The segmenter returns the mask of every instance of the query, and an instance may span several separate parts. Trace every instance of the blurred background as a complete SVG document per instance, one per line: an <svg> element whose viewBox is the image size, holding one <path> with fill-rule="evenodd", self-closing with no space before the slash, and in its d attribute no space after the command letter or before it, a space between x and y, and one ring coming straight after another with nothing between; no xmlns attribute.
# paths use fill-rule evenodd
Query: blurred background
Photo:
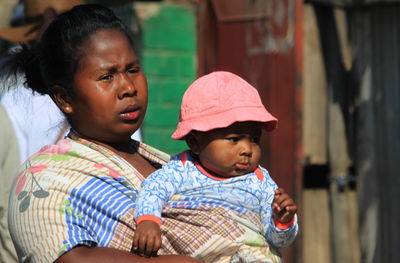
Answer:
<svg viewBox="0 0 400 263"><path fill-rule="evenodd" d="M199 76L217 70L227 70L242 76L258 89L268 110L279 119L279 128L270 134L265 134L262 143L263 156L262 165L268 169L275 181L292 195L299 205L300 234L292 247L282 249L286 263L399 263L400 209L400 139L400 6L398 0L188 0L173 1L91 0L86 2L103 4L112 8L132 29L149 85L149 106L141 134L144 142L172 154L187 148L185 143L169 139L178 120L181 97L188 85ZM17 13L23 14L24 1L0 0L0 27L18 26L23 23ZM1 52L5 52L15 43L3 39L0 43Z"/></svg>

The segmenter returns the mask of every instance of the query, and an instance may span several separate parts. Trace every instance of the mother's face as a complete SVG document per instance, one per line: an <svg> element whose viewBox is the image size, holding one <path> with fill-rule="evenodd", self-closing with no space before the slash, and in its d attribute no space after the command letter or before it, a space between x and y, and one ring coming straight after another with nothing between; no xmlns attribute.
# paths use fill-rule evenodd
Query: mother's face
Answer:
<svg viewBox="0 0 400 263"><path fill-rule="evenodd" d="M139 128L144 118L147 106L147 82L136 55L130 43L124 34L116 30L101 30L90 37L81 47L84 55L80 61L73 81L74 85L72 94L66 96L64 105L60 108L66 113L73 128L82 135L90 139L105 143L115 143L122 142L130 138L131 134Z"/></svg>

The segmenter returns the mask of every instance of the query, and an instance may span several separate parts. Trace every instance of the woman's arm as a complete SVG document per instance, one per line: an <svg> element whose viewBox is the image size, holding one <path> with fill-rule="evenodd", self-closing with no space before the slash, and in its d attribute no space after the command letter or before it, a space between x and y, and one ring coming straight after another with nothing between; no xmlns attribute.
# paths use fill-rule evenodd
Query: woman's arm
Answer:
<svg viewBox="0 0 400 263"><path fill-rule="evenodd" d="M72 249L58 258L54 263L74 263L78 262L83 263L137 263L193 263L200 263L203 262L198 260L187 256L172 255L149 258L142 257L128 252L106 247L95 247L91 248L83 246L79 246Z"/></svg>

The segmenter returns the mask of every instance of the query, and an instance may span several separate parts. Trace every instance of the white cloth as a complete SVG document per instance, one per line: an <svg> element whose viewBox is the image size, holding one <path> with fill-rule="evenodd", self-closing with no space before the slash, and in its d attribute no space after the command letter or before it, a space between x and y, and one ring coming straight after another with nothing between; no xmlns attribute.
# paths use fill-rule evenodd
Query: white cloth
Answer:
<svg viewBox="0 0 400 263"><path fill-rule="evenodd" d="M65 118L49 96L45 95L33 94L32 91L23 87L19 87L11 90L4 94L1 100L1 103L6 110L12 123L17 139L19 145L20 161L22 163L31 155L35 153L43 146L50 143L54 143L60 134L63 122Z"/></svg>
<svg viewBox="0 0 400 263"><path fill-rule="evenodd" d="M28 89L21 86L11 90L4 94L1 99L1 103L6 110L12 123L19 145L20 159L20 163L22 163L30 156L40 150L41 147L48 144L53 144L60 136L63 131L67 132L67 129L62 130L65 125L65 118L63 114L48 95L42 95L35 93ZM132 138L139 141L141 140L140 132L139 130L132 135Z"/></svg>

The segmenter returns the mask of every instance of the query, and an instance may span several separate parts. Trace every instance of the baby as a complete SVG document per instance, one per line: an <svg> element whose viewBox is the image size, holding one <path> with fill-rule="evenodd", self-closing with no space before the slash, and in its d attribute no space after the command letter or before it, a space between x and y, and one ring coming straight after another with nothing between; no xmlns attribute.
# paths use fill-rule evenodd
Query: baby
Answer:
<svg viewBox="0 0 400 263"><path fill-rule="evenodd" d="M206 262L280 262L280 256L270 248L288 246L297 235L298 228L296 216L297 206L290 196L274 182L266 170L259 165L261 156L260 139L262 130L271 131L276 127L277 119L268 112L262 103L257 90L240 77L232 73L219 71L204 76L198 79L188 88L183 97L178 127L172 135L172 139L185 140L190 150L184 152L173 157L170 162L161 169L156 171L143 181L142 189L137 198L135 212L137 227L133 240L133 249L142 255L151 256L161 248L161 235L162 215L170 218L163 209L182 209L170 214L186 214L187 209L196 211L203 216L206 210L206 217L213 218L219 215L223 222L217 220L221 227L205 223L208 227L201 226L201 230L192 234L198 240L188 241L184 244L185 249L174 251L180 253L189 254ZM180 235L168 240L172 247L181 245ZM229 228L230 220L236 224L226 235L219 232L225 225ZM179 221L197 220L192 212L189 219L174 218ZM221 243L218 248L207 248L216 240ZM208 240L201 236L204 232L210 232ZM199 219L193 226L194 228L204 223ZM203 240L201 244L196 246L194 241ZM226 249L219 249L229 243ZM235 231L240 231L235 237Z"/></svg>

